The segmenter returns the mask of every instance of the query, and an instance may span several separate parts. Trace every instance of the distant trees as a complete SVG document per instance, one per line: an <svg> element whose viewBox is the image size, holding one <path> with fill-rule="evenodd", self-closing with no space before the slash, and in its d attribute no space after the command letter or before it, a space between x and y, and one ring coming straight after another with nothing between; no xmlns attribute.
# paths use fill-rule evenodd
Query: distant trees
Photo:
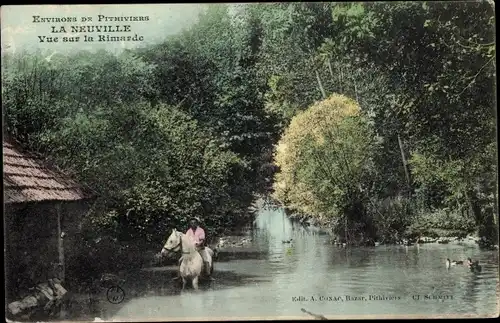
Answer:
<svg viewBox="0 0 500 323"><path fill-rule="evenodd" d="M276 176L276 197L286 205L329 222L340 230L375 231L377 236L401 236L423 214L457 214L467 220L472 218L485 234L497 219L496 147L494 90L496 57L493 10L489 2L435 2L393 3L283 3L241 5L235 11L225 4L212 4L195 25L160 44L114 56L105 52L92 53L82 52L74 56L27 54L3 58L3 102L9 132L31 148L52 157L103 194L108 214L102 222L120 232L128 224L139 235L147 231L151 239L167 225L183 225L185 216L199 214L215 232L246 218L246 209L257 192L263 193L269 185L274 144L288 143L307 157L286 159L279 151L275 161L282 169ZM318 117L339 106L356 106L360 114L340 122ZM327 132L340 131L323 138L332 145L321 146L308 131L325 131L319 124L332 123ZM347 222L333 222L355 212L364 216L346 224L365 223L363 228L342 228ZM290 185L291 173L299 176L298 186ZM346 166L337 159L345 153L348 161ZM331 174L325 172L322 160L328 161ZM344 95L352 101L340 104ZM289 192L280 191L284 182ZM299 134L307 135L298 143Z"/></svg>

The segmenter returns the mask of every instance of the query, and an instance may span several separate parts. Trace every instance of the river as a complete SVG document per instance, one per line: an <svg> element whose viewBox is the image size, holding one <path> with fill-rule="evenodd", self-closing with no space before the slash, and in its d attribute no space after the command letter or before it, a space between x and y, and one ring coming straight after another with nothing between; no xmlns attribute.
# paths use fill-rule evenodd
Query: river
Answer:
<svg viewBox="0 0 500 323"><path fill-rule="evenodd" d="M499 271L498 264L498 251L481 251L476 245L438 244L427 244L407 247L403 246L384 246L347 249L327 244L329 237L314 230L307 230L294 226L283 214L281 210L261 209L256 220L256 227L251 233L253 254L215 263L215 281L196 292L191 290L180 293L151 293L147 295L128 296L124 303L119 304L110 319L117 321L254 319L279 318L312 319L302 309L331 318L356 317L360 318L405 317L485 317L498 316L497 289ZM464 266L457 266L447 270L445 266L445 258L464 260L468 257L481 262L482 272L474 273ZM290 245L281 241L292 239Z"/></svg>

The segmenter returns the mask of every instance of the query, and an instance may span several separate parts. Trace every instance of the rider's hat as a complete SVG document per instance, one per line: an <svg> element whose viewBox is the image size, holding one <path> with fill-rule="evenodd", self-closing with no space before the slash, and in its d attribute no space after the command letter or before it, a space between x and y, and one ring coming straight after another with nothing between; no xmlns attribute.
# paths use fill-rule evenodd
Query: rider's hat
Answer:
<svg viewBox="0 0 500 323"><path fill-rule="evenodd" d="M201 222L199 218L195 216L193 217L192 218L191 216L190 221L194 220L198 223L200 223Z"/></svg>

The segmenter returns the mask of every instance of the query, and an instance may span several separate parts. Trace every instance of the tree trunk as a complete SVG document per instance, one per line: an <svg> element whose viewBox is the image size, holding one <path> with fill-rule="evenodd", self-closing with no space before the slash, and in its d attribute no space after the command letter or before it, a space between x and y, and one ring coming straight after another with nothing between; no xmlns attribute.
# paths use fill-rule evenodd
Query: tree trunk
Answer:
<svg viewBox="0 0 500 323"><path fill-rule="evenodd" d="M343 78L342 67L339 67L339 87L340 91L339 91L342 95L343 91Z"/></svg>
<svg viewBox="0 0 500 323"><path fill-rule="evenodd" d="M356 82L353 77L354 89L356 98L356 102L358 103L359 106L359 99L357 89Z"/></svg>
<svg viewBox="0 0 500 323"><path fill-rule="evenodd" d="M410 191L411 187L411 185L408 167L407 162L404 151L402 141L399 134L397 136L400 149L402 158L403 165L405 173L406 181L407 181L408 191Z"/></svg>
<svg viewBox="0 0 500 323"><path fill-rule="evenodd" d="M494 196L494 223L497 228L499 223L498 220L498 201L497 199L498 195L497 189L498 191L498 183L495 184L494 193L493 192Z"/></svg>
<svg viewBox="0 0 500 323"><path fill-rule="evenodd" d="M470 208L476 221L477 226L478 225L483 225L483 217L482 217L480 201L478 200L476 192L474 192L471 188L467 193L467 200L468 198Z"/></svg>
<svg viewBox="0 0 500 323"><path fill-rule="evenodd" d="M327 62L329 70L331 77L331 78L333 84L335 83L334 80L334 76L331 64L330 58L328 58Z"/></svg>
<svg viewBox="0 0 500 323"><path fill-rule="evenodd" d="M315 72L319 88L321 92L323 99L326 99L326 94L318 72L317 69Z"/></svg>
<svg viewBox="0 0 500 323"><path fill-rule="evenodd" d="M347 215L345 215L344 220L344 226L345 242L347 247L348 241L348 236L347 232L348 228L347 229L348 223Z"/></svg>

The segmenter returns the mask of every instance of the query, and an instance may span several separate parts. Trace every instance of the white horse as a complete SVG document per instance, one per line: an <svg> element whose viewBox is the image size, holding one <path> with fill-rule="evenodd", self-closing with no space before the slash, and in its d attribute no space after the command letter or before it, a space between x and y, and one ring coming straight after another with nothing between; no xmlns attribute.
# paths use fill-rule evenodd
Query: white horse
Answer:
<svg viewBox="0 0 500 323"><path fill-rule="evenodd" d="M193 242L183 233L174 229L162 249L161 254L166 254L166 253L182 251L182 256L179 260L180 266L179 271L183 284L182 289L184 290L188 280L191 281L194 289L198 291L198 282L204 268L204 261ZM208 268L205 267L207 275L210 275L212 271L212 256L213 252L209 249L205 247L205 256L208 257Z"/></svg>

